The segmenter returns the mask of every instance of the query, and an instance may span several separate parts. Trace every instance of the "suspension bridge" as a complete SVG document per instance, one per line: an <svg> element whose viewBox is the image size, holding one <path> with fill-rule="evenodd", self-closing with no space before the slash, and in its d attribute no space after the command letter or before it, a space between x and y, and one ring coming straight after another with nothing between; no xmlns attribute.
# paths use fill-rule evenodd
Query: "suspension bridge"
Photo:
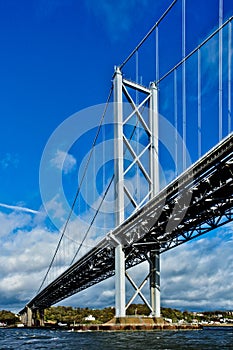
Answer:
<svg viewBox="0 0 233 350"><path fill-rule="evenodd" d="M54 256L44 279L38 292L20 312L23 323L29 326L34 325L37 312L43 325L43 310L68 297L115 275L115 298L116 318L125 317L127 309L138 295L150 310L153 317L160 318L160 254L233 221L233 140L231 115L232 95L232 17L224 18L224 2L220 0L218 4L218 24L198 45L187 52L187 8L185 0L175 0L168 8L143 39L122 64L115 68L110 93L78 188ZM107 184L90 224L72 259L70 266L45 286L47 278L63 240L83 184L94 149L98 142L107 108L112 118L112 126L114 130L112 166L114 170L108 180L101 180L102 185ZM173 11L179 13L181 34L180 59L165 70L161 65L160 28ZM97 244L78 258L80 252L111 188L114 193L114 227L104 234ZM140 53L151 39L154 50L153 69L148 81L141 74ZM149 270L140 286L136 284L127 270L144 262L148 262ZM163 158L170 159L168 167L173 174L173 180L161 179L161 166ZM125 287L126 278L135 291L127 303ZM217 136L208 144L213 135L208 135L209 123L215 123L215 132ZM150 300L145 297L142 290L149 280ZM189 151L189 143L192 143L193 152ZM113 102L109 108L109 102L113 95ZM213 48L217 50L213 58ZM167 148L167 155L163 148Z"/></svg>

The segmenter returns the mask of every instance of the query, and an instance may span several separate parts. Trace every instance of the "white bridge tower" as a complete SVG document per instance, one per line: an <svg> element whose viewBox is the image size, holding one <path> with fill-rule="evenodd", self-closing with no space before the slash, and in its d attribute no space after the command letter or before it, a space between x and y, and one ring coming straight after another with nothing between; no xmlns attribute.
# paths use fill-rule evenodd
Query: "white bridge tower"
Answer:
<svg viewBox="0 0 233 350"><path fill-rule="evenodd" d="M149 88L123 78L121 70L116 66L113 79L114 85L114 151L115 195L115 228L123 223L126 218L126 207L129 202L134 211L138 210L144 203L155 196L159 190L159 173L158 150L158 91L155 83L151 83ZM116 309L116 317L120 318L125 317L127 309L138 294L147 305L151 311L151 315L155 317L160 317L160 256L159 247L152 247L148 255L149 273L138 288L135 283L126 271L125 266L125 254L123 245L119 240L115 244L115 277L116 299L115 303ZM142 177L148 186L148 190L143 197L138 200L134 195L128 185L127 176L132 168L136 166L140 174L138 181L139 184ZM132 127L132 123L139 125L148 138L148 142L141 150L141 146L137 151L133 146L126 129ZM126 277L135 289L135 293L127 304L126 302L125 279ZM148 302L142 293L142 289L148 279L150 282L150 302ZM146 168L143 163L146 152L149 160L149 166ZM125 156L126 152L130 153L131 161L127 163ZM130 107L129 109L124 107L126 104Z"/></svg>

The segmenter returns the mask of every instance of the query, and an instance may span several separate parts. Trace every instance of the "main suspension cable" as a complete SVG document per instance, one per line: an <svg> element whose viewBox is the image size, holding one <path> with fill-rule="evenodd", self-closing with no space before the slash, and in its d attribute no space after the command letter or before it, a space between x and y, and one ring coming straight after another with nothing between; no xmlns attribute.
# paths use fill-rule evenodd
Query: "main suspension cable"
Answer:
<svg viewBox="0 0 233 350"><path fill-rule="evenodd" d="M37 294L40 292L50 271L53 264L58 251L62 241L74 209L75 205L81 189L81 187L85 178L88 167L98 138L106 113L113 89L113 85L112 83L110 90L105 106L95 137L89 154L88 158L86 162L81 180L76 192L70 211L62 231L62 233L55 251L52 259L50 263L47 271L38 290Z"/></svg>
<svg viewBox="0 0 233 350"><path fill-rule="evenodd" d="M174 0L162 15L159 19L153 26L140 42L135 48L124 61L119 67L121 70L125 65L138 50L143 44L146 40L153 32L158 26L160 23L167 15L176 3L179 0Z"/></svg>
<svg viewBox="0 0 233 350"><path fill-rule="evenodd" d="M97 209L85 234L75 254L70 264L70 266L72 265L82 247L83 246L88 234L89 233L99 212L103 203L110 188L114 178L114 173L105 191L103 196Z"/></svg>
<svg viewBox="0 0 233 350"><path fill-rule="evenodd" d="M116 174L113 174L107 187L102 198L98 207L96 211L86 232L85 233L85 234L70 264L70 266L73 264L84 243L89 233L100 210L103 203L110 188L114 179L115 175ZM129 138L129 142L131 141L134 134L138 125L138 121L137 121L133 129ZM124 154L125 156L126 151L125 149Z"/></svg>

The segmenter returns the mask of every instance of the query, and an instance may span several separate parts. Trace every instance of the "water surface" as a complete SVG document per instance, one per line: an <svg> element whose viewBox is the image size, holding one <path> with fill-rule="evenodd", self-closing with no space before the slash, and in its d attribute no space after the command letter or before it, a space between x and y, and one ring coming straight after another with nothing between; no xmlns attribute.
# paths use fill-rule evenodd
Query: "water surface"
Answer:
<svg viewBox="0 0 233 350"><path fill-rule="evenodd" d="M185 331L150 331L106 332L73 332L56 330L22 329L0 329L0 350L11 349L29 350L40 349L56 349L71 350L75 349L82 350L86 349L90 350L97 349L104 350L109 349L113 350L118 349L123 349L127 350L132 349L138 350L167 349L212 349L233 349L233 329L229 330L207 330Z"/></svg>

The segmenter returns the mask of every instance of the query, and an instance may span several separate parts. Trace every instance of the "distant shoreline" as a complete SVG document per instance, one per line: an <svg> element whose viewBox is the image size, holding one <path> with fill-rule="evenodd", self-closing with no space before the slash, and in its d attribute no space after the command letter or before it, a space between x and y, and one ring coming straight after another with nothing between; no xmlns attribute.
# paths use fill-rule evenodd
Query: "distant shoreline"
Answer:
<svg viewBox="0 0 233 350"><path fill-rule="evenodd" d="M148 324L143 324L78 324L74 326L66 327L57 326L31 327L23 326L25 327L10 326L0 327L0 329L29 329L58 330L72 332L88 332L92 331L94 332L99 331L99 332L130 331L177 331L200 330L233 330L233 324L210 324L206 325L200 324Z"/></svg>
<svg viewBox="0 0 233 350"><path fill-rule="evenodd" d="M202 329L209 330L222 329L226 330L228 328L232 330L233 330L233 323L224 323L220 324L209 324L201 326L204 328Z"/></svg>

